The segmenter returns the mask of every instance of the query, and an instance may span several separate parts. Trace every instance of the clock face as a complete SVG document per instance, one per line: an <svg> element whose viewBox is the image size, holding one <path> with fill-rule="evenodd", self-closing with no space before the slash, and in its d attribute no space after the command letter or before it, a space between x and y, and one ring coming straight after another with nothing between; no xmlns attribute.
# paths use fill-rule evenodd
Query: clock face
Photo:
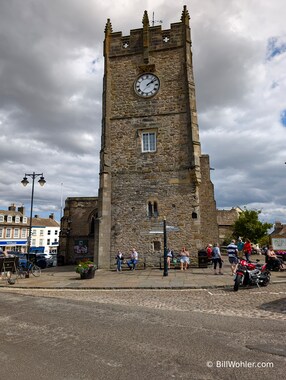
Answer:
<svg viewBox="0 0 286 380"><path fill-rule="evenodd" d="M137 95L141 96L142 97L148 98L156 94L158 91L160 87L160 82L157 76L153 74L149 73L146 73L142 75L135 81L134 85L134 89Z"/></svg>

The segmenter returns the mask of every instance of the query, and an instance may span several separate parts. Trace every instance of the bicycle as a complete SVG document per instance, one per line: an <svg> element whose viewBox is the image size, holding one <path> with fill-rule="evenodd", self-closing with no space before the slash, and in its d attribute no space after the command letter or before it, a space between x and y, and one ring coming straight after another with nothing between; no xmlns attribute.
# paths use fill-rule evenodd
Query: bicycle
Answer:
<svg viewBox="0 0 286 380"><path fill-rule="evenodd" d="M18 277L23 278L27 277L28 273L32 273L33 276L38 277L40 276L41 272L41 268L33 263L29 261L29 265L26 264L28 263L21 263L19 267L18 268Z"/></svg>

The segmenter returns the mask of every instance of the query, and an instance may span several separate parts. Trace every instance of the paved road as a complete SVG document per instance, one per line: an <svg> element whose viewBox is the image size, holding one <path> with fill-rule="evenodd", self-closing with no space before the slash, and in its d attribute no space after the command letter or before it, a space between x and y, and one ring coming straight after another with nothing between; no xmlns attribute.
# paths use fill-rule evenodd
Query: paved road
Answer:
<svg viewBox="0 0 286 380"><path fill-rule="evenodd" d="M236 293L226 289L162 290L118 290L22 289L0 288L1 300L0 316L1 330L0 361L2 377L8 380L21 376L22 380L55 379L63 380L84 379L149 379L252 379L271 376L272 379L281 379L285 376L286 353L285 345L286 293L286 283L261 289L244 289Z"/></svg>

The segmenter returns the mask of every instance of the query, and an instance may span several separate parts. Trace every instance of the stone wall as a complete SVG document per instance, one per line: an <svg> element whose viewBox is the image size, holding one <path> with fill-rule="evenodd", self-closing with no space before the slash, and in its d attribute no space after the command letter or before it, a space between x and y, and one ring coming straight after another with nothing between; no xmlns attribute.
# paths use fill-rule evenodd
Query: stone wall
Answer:
<svg viewBox="0 0 286 380"><path fill-rule="evenodd" d="M103 111L101 164L99 198L99 257L103 267L108 266L107 257L110 257L110 267L114 262L114 257L117 250L122 250L126 255L134 246L147 260L147 265L157 265L164 246L162 219L166 218L168 224L178 229L167 233L168 246L178 253L184 245L194 256L211 239L217 241L218 235L213 187L210 180L208 156L201 156L197 118L195 88L194 84L190 33L188 14L184 8L182 22L171 25L171 29L163 30L159 27L149 27L144 13L143 29L132 30L129 36L122 36L121 32L113 33L109 20L106 27L106 36L104 44L105 68L103 95ZM148 71L157 75L160 81L160 89L156 96L149 98L141 98L134 93L134 83L141 73ZM157 141L156 152L142 153L142 132L155 132ZM149 205L156 204L157 212L150 216Z"/></svg>
<svg viewBox="0 0 286 380"><path fill-rule="evenodd" d="M94 259L94 248L95 240L97 240L97 236L95 232L96 227L98 199L95 197L71 197L66 199L65 204L64 212L61 222L59 254L59 263L73 264L84 258Z"/></svg>
<svg viewBox="0 0 286 380"><path fill-rule="evenodd" d="M235 222L239 217L240 212L243 211L239 208L238 207L228 210L217 210L217 221L219 229L219 243L222 244L226 239L229 240L233 232Z"/></svg>

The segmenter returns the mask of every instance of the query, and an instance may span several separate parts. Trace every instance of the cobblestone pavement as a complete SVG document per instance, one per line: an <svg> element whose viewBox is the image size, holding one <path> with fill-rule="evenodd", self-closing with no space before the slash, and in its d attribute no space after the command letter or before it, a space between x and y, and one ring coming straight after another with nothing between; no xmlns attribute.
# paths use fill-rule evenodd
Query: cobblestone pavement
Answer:
<svg viewBox="0 0 286 380"><path fill-rule="evenodd" d="M194 289L172 290L161 289L159 290L144 290L140 289L120 290L102 290L88 289L82 290L78 289L74 290L70 289L36 289L4 288L0 289L0 292L10 292L27 296L61 298L73 300L85 301L111 305L138 306L144 308L179 311L186 312L190 311L200 313L205 313L226 316L232 316L274 320L286 320L286 284L276 284L263 289L254 288L242 289L235 293L229 289Z"/></svg>
<svg viewBox="0 0 286 380"><path fill-rule="evenodd" d="M74 290L79 289L98 289L96 290L119 289L123 290L130 289L134 290L138 289L199 289L232 288L234 283L229 262L225 258L223 269L224 275L214 275L212 267L202 268L192 267L185 271L177 270L172 269L168 271L168 276L164 276L164 271L157 268L151 268L141 269L134 271L125 270L118 273L114 270L108 270L100 269L96 271L94 278L86 280L81 280L79 274L75 272L75 266L63 266L48 268L42 271L41 275L38 278L31 275L27 278L18 279L14 285L10 285L4 280L0 280L0 287L8 287L32 289L70 289ZM286 271L282 272L272 272L271 275L270 287L277 284L281 285L286 283ZM258 256L262 263L264 261ZM256 256L251 259L255 260Z"/></svg>

